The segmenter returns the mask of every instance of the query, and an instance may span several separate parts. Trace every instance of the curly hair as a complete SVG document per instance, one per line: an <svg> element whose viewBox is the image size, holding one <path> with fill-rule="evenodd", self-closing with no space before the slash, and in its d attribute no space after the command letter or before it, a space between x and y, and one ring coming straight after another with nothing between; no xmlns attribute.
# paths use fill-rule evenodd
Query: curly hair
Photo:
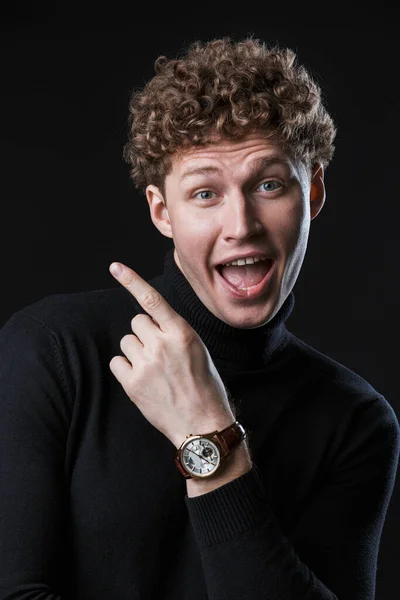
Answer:
<svg viewBox="0 0 400 600"><path fill-rule="evenodd" d="M332 119L323 105L320 88L303 66L298 64L296 55L290 48L269 47L258 39L249 38L236 43L227 37L206 42L193 42L184 56L170 60L161 55L155 62L155 74L140 91L133 91L129 106L129 138L123 149L124 160L130 165L130 175L137 188L144 189L150 182L164 191L165 176L171 171L173 155L191 147L209 144L224 139L240 139L250 133L261 131L269 138L276 139L293 158L302 160L308 168L319 161L326 168L333 155L336 130Z"/></svg>

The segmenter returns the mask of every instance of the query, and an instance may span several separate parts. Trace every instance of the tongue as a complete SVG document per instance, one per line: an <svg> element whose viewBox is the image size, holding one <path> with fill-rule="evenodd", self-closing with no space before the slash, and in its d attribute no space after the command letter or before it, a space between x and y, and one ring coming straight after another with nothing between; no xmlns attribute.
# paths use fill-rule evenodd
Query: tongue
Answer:
<svg viewBox="0 0 400 600"><path fill-rule="evenodd" d="M221 270L222 276L234 286L240 288L250 287L260 283L270 269L271 264L269 260L263 260L256 263L239 266L240 265L223 266Z"/></svg>

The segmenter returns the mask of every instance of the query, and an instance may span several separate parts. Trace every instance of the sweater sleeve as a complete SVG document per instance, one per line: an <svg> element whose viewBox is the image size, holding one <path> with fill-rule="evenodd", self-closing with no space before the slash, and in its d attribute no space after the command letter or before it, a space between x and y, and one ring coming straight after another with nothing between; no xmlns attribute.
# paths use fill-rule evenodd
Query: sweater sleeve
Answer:
<svg viewBox="0 0 400 600"><path fill-rule="evenodd" d="M342 448L318 493L312 499L288 537L283 534L268 500L268 483L256 465L244 475L206 494L185 499L203 565L209 600L365 600L373 600L375 596L376 572L380 538L395 479L399 455L399 424L393 409L383 397L379 397L357 412Z"/></svg>
<svg viewBox="0 0 400 600"><path fill-rule="evenodd" d="M41 323L19 312L10 318L0 331L0 488L0 599L61 600L61 569L65 563L62 550L65 545L63 526L65 516L63 512L65 447L68 430L69 413L66 384L55 338Z"/></svg>

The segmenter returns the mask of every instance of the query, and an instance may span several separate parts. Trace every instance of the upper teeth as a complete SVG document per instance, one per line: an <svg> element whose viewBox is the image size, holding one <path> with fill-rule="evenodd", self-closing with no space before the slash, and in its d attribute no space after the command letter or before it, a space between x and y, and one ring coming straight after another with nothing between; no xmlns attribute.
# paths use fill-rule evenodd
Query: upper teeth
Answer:
<svg viewBox="0 0 400 600"><path fill-rule="evenodd" d="M231 262L225 264L222 266L238 265L251 264L257 262L261 260L266 260L266 257L258 258L254 258L250 257L248 258L235 260Z"/></svg>

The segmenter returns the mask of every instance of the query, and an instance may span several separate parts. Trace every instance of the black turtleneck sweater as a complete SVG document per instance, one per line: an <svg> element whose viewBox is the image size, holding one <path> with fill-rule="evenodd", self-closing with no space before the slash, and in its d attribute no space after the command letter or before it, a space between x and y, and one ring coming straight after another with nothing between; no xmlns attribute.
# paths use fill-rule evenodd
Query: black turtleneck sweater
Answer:
<svg viewBox="0 0 400 600"><path fill-rule="evenodd" d="M186 494L186 482L174 464L175 446L146 420L108 368L112 356L121 355L120 339L130 331L130 320L143 309L123 286L80 293L51 295L15 313L1 329L0 420L0 599L5 600L243 600L373 600L379 542L394 483L399 453L399 423L389 402L363 378L301 341L287 330L285 323L293 308L295 298L291 292L277 315L266 325L252 330L238 330L217 319L201 302L174 261L172 248L166 253L164 273L148 281L201 336L235 404L237 417L246 429L254 467L244 475L208 493L190 499Z"/></svg>

